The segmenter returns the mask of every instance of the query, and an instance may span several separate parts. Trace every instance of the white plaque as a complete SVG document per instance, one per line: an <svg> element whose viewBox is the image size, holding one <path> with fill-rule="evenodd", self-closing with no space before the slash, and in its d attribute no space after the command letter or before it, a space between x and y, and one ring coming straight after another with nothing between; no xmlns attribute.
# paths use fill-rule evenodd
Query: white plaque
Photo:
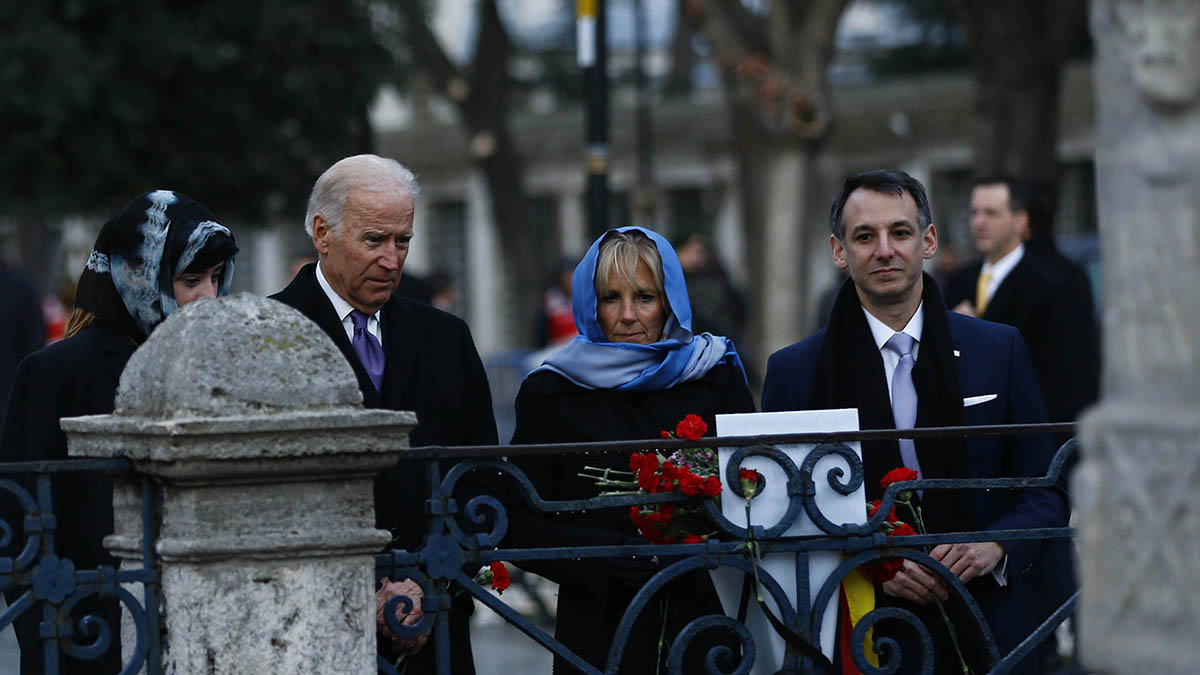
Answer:
<svg viewBox="0 0 1200 675"><path fill-rule="evenodd" d="M825 410L716 415L717 436L740 436L859 431L857 409ZM827 475L832 468L841 467L843 471L841 482L846 482L852 474L849 464L838 455L828 455L817 462L812 475L816 489L816 503L823 515L834 524L860 524L866 522L865 488L861 485L849 495L842 495L831 488ZM788 508L787 481L783 467L767 457L752 456L740 463L742 468L758 470L765 480L763 491L751 501L751 525L768 527L779 523ZM773 630L752 598L745 624L755 638L757 653L751 675L772 674L782 668L786 642ZM796 607L795 553L773 553L761 560L760 569L770 574L781 586L799 614L806 615L811 607ZM736 617L745 575L740 569L721 567L710 572L727 616ZM819 551L809 554L809 598L812 603L827 578L842 561L842 553L835 551ZM835 646L838 593L830 598L823 616L819 645L823 653L832 660ZM746 527L745 500L727 489L721 495L723 515L737 526ZM784 537L820 535L821 529L802 512L785 533ZM776 445L799 469L809 452L817 446L810 444ZM724 483L729 459L736 448L718 448L719 475ZM764 591L764 600L779 618L784 617L772 597ZM845 443L862 459L860 443Z"/></svg>

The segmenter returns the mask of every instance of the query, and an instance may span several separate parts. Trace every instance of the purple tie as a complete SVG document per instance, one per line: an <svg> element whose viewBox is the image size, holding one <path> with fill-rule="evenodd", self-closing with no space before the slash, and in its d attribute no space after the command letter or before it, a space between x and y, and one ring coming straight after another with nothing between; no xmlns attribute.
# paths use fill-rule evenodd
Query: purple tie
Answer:
<svg viewBox="0 0 1200 675"><path fill-rule="evenodd" d="M379 341L367 330L368 316L358 310L353 310L350 314L354 327L352 345L363 366L377 391L381 391L381 385L384 368L384 354Z"/></svg>
<svg viewBox="0 0 1200 675"><path fill-rule="evenodd" d="M884 345L899 356L899 361L894 371L892 383L892 410L896 429L912 429L915 424L917 408L917 395L912 378L912 370L915 362L911 353L916 340L907 334L900 332L893 335ZM921 474L913 439L899 439L898 443L903 465Z"/></svg>

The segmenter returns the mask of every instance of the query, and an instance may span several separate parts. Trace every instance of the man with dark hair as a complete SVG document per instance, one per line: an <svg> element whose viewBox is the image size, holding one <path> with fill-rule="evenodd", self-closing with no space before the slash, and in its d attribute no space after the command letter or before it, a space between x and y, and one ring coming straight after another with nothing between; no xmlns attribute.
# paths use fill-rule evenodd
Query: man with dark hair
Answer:
<svg viewBox="0 0 1200 675"><path fill-rule="evenodd" d="M937 253L937 236L923 185L903 172L882 169L849 176L832 207L830 244L834 265L850 273L835 302L828 326L805 340L776 352L769 360L762 400L764 411L857 408L860 428L874 429L1042 422L1045 412L1024 344L1015 329L948 312L936 285L922 270L922 263ZM1012 436L862 442L867 499L880 497L880 478L893 467L906 466L923 478L965 478L1039 476L1046 473L1054 446L1048 436ZM934 547L929 554L967 585L984 613L1002 655L1012 650L1032 630L1022 610L1028 594L1028 576L1040 566L1045 545L1037 541L949 543ZM1068 514L1062 485L1019 492L925 490L919 497L929 532L982 531L1066 526ZM948 587L925 567L907 560L894 579L882 584L882 601L917 613L934 638L938 670L957 668L958 659L934 606L948 598ZM958 640L969 663L980 670L986 658L977 631L969 630L964 608L951 600L946 606L956 620ZM905 672L919 665L919 647L902 644ZM1037 669L1031 659L1017 667L1026 673ZM885 623L879 624L880 636L894 633Z"/></svg>
<svg viewBox="0 0 1200 675"><path fill-rule="evenodd" d="M1098 344L1090 294L1087 299L1071 298L1067 282L1048 268L1042 256L1034 255L1034 249L1044 250L1044 245L1026 245L1033 231L1033 217L1036 212L1040 223L1047 222L1046 208L1053 208L1044 193L1037 192L1029 182L1005 176L979 178L973 187L970 204L970 226L981 257L952 275L947 288L947 304L956 311L1017 328L1029 348L1039 385L1045 399L1051 422L1074 422L1081 410L1098 396Z"/></svg>

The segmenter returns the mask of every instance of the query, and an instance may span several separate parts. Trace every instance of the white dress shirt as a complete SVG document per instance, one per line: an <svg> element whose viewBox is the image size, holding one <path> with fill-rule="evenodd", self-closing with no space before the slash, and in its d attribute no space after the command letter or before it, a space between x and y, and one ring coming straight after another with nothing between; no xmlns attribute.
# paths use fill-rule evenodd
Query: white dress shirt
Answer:
<svg viewBox="0 0 1200 675"><path fill-rule="evenodd" d="M889 400L891 402L894 373L900 358L893 350L885 346L887 342L897 332L875 317L864 307L863 311L875 342L881 354L883 361ZM901 331L912 337L915 341L912 350L912 356L915 364L918 355L923 326L923 300L913 316Z"/></svg>
<svg viewBox="0 0 1200 675"><path fill-rule="evenodd" d="M984 260L981 269L980 275L987 274L991 275L986 291L986 300L990 302L999 286L1018 263L1022 259L1025 249L1022 243L994 263Z"/></svg>
<svg viewBox="0 0 1200 675"><path fill-rule="evenodd" d="M349 340L353 342L354 323L350 315L355 308L334 291L322 272L319 261L316 267L316 277L319 285L330 301L334 308L336 314L341 322ZM367 330L383 345L380 324L380 310L368 317Z"/></svg>

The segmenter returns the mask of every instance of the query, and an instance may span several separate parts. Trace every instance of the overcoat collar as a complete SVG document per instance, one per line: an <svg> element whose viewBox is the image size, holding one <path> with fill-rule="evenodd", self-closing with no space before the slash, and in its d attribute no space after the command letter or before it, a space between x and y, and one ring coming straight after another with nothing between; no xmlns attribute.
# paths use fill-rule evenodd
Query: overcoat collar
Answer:
<svg viewBox="0 0 1200 675"><path fill-rule="evenodd" d="M301 269L292 283L279 294L279 299L300 309L327 333L342 352L354 371L364 398L364 406L370 408L392 408L407 400L415 358L416 343L408 308L402 299L394 296L386 303L381 313L381 327L385 364L382 392L376 391L358 357L331 302L320 287L315 276L316 263L311 263Z"/></svg>

